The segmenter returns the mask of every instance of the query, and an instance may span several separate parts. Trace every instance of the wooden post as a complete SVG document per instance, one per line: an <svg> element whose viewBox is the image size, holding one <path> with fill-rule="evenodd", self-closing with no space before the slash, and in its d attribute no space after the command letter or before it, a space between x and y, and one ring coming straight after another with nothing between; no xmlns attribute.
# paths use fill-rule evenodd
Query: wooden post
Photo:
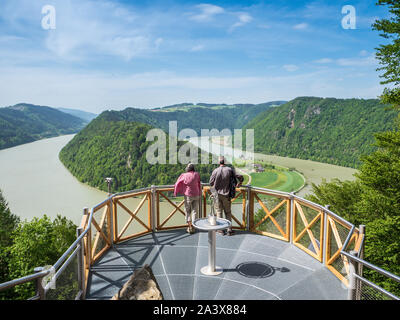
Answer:
<svg viewBox="0 0 400 320"><path fill-rule="evenodd" d="M246 223L245 228L246 226L246 231L250 231L250 200L251 186L249 185L247 185L246 188L247 189L246 194Z"/></svg>
<svg viewBox="0 0 400 320"><path fill-rule="evenodd" d="M366 226L364 225L360 225L359 228L359 237L363 236L364 238L363 244L362 245L358 253L358 257L361 259L364 259L364 252L365 240L365 236ZM362 282L360 281L357 282L356 291L356 300L361 300L362 286ZM361 276L363 275L363 264L359 262L358 267L357 274Z"/></svg>
<svg viewBox="0 0 400 320"><path fill-rule="evenodd" d="M325 266L326 264L327 258L326 260L327 254L327 234L328 222L327 217L328 215L326 211L324 209L323 214L323 216L321 222L322 224L323 222L323 236L321 248L323 250L322 255L322 261ZM325 207L328 211L330 209L330 205L326 205Z"/></svg>
<svg viewBox="0 0 400 320"><path fill-rule="evenodd" d="M203 217L206 217L207 213L206 209L207 203L207 189L203 189Z"/></svg>
<svg viewBox="0 0 400 320"><path fill-rule="evenodd" d="M112 200L112 204L113 210L112 209L113 219L113 235L114 243L117 243L119 239L118 238L118 224L117 205L117 199L113 198Z"/></svg>
<svg viewBox="0 0 400 320"><path fill-rule="evenodd" d="M148 203L148 224L147 224L149 229L152 229L152 203L151 198L152 200L152 194L151 189L146 195Z"/></svg>
<svg viewBox="0 0 400 320"><path fill-rule="evenodd" d="M293 224L294 218L294 192L290 193L290 200L289 204L290 208L290 215L288 223L290 225L289 234L289 242L292 243L293 243L294 236L293 233L293 228L294 222Z"/></svg>
<svg viewBox="0 0 400 320"><path fill-rule="evenodd" d="M254 224L254 194L252 190L250 188L250 194L249 199L250 197L249 204L249 223L249 230L251 231L255 231L253 230Z"/></svg>
<svg viewBox="0 0 400 320"><path fill-rule="evenodd" d="M160 224L160 198L159 193L160 192L156 191L156 203L157 207L156 211L157 213L157 223L156 227L158 228Z"/></svg>
<svg viewBox="0 0 400 320"><path fill-rule="evenodd" d="M153 184L151 187L151 198L150 196L151 202L151 228L154 233L156 230L156 193L156 188Z"/></svg>
<svg viewBox="0 0 400 320"><path fill-rule="evenodd" d="M110 200L107 206L108 206L107 215L108 224L107 226L109 237L110 243L110 247L113 247L114 243L113 226L114 221L113 216L113 202L111 198Z"/></svg>

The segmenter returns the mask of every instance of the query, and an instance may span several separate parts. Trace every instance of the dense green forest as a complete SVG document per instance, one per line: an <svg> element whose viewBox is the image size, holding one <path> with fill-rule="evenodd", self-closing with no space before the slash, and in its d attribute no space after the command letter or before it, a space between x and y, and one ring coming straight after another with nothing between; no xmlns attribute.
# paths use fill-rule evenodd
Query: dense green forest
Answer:
<svg viewBox="0 0 400 320"><path fill-rule="evenodd" d="M60 152L60 159L63 163L79 180L92 186L106 191L105 177L113 177L113 192L130 190L156 185L174 184L180 173L184 172L185 164L150 164L146 159L147 148L155 142L146 141L147 132L153 128L147 124L125 121L107 121L101 116L94 120L71 140ZM208 182L211 173L215 165L199 165L195 168L200 174L202 182ZM168 145L167 144L166 159L169 160ZM178 151L181 146L181 141L178 145Z"/></svg>
<svg viewBox="0 0 400 320"><path fill-rule="evenodd" d="M278 101L255 105L251 104L231 105L202 104L194 105L185 103L161 108L146 110L147 109L128 108L122 111L105 111L98 117L108 120L118 121L122 120L127 121L133 121L145 123L168 132L170 121L177 121L178 131L182 129L189 128L195 130L199 136L202 129L216 129L221 130L226 128L231 130L242 128L245 124L264 111L271 108L271 106L281 104L284 102Z"/></svg>
<svg viewBox="0 0 400 320"><path fill-rule="evenodd" d="M272 108L260 114L247 124L243 129L255 129L255 134L254 148L256 152L311 160L344 166L358 168L361 163L360 156L374 151L376 147L372 146L374 139L374 133L391 128L396 115L395 111L387 111L386 106L381 104L379 100L373 99L366 100L362 99L343 99L308 97L299 97L278 108Z"/></svg>
<svg viewBox="0 0 400 320"><path fill-rule="evenodd" d="M49 107L26 104L19 104L11 107L0 108L0 149L12 147L21 144L32 142L43 138L47 138L65 134L75 133L84 127L87 122L82 119Z"/></svg>
<svg viewBox="0 0 400 320"><path fill-rule="evenodd" d="M71 221L59 215L52 221L45 215L41 218L35 218L30 221L21 221L19 217L11 213L0 189L0 283L2 283L34 273L34 268L54 264L70 246L76 238L76 225ZM25 300L35 296L35 285L32 281L1 292L0 293L0 300ZM73 289L69 286L65 288L66 294Z"/></svg>

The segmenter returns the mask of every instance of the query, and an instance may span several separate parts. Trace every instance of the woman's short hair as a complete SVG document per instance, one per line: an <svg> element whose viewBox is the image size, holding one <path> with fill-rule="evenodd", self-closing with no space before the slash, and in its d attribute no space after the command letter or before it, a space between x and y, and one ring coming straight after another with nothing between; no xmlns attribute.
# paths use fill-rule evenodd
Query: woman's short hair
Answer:
<svg viewBox="0 0 400 320"><path fill-rule="evenodd" d="M189 163L186 168L186 172L195 171L195 168L193 164L191 163Z"/></svg>

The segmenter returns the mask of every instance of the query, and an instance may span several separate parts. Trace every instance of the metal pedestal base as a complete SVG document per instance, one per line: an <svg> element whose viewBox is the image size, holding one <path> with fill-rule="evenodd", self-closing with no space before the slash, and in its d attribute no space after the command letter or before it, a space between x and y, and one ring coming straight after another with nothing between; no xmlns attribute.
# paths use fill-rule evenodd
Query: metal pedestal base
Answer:
<svg viewBox="0 0 400 320"><path fill-rule="evenodd" d="M203 266L205 267L201 268L201 273L205 275L214 276L218 275L222 273L223 273L223 269L221 267L217 266L215 266L215 271L211 271L213 270L209 267L211 266Z"/></svg>
<svg viewBox="0 0 400 320"><path fill-rule="evenodd" d="M202 274L213 276L221 274L224 270L220 267L215 266L216 254L216 234L215 230L211 230L209 231L208 232L208 241L209 249L208 256L209 264L201 269Z"/></svg>
<svg viewBox="0 0 400 320"><path fill-rule="evenodd" d="M214 276L218 275L223 273L223 269L216 265L216 230L220 230L228 228L231 226L231 222L225 219L219 218L216 219L217 224L213 225L209 224L208 219L207 218L203 219L199 219L194 221L194 227L201 230L208 230L208 265L201 268L201 273L205 275Z"/></svg>

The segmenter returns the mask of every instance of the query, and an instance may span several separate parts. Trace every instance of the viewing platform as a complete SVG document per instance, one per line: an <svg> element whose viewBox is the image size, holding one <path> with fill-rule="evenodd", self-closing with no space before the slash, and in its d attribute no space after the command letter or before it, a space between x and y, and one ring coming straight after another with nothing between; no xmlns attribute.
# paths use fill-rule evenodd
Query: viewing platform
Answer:
<svg viewBox="0 0 400 320"><path fill-rule="evenodd" d="M173 197L173 186L154 186L110 195L107 199L90 209L84 208L81 224L77 230L77 239L51 268L35 268L35 274L0 284L0 291L31 281L36 281L37 293L32 299L59 299L63 300L84 299L109 299L117 293L136 270L146 265L151 267L165 300L295 300L299 299L332 300L344 299L363 300L400 299L396 295L378 286L367 278L374 273L399 286L400 278L364 260L365 226L355 226L325 207L309 201L294 194L254 187L247 185L236 189L236 197L232 201L232 226L235 232L233 236L216 235L216 264L224 271L218 275L205 275L200 270L209 263L208 231L198 231L193 234L187 233L183 197ZM200 218L206 218L210 211L210 187L204 183L199 208Z"/></svg>
<svg viewBox="0 0 400 320"><path fill-rule="evenodd" d="M217 234L216 239L217 246L216 263L223 268L223 274L216 276L207 276L202 274L200 269L207 264L208 254L208 241L207 232L201 231L191 235L181 230L162 231L145 235L118 244L104 254L92 267L89 275L86 299L109 299L114 296L130 277L135 270L147 264L151 267L165 300L250 300L324 299L328 300L347 299L347 288L326 268L316 260L295 246L285 242L246 231L238 231L232 236L224 236Z"/></svg>

